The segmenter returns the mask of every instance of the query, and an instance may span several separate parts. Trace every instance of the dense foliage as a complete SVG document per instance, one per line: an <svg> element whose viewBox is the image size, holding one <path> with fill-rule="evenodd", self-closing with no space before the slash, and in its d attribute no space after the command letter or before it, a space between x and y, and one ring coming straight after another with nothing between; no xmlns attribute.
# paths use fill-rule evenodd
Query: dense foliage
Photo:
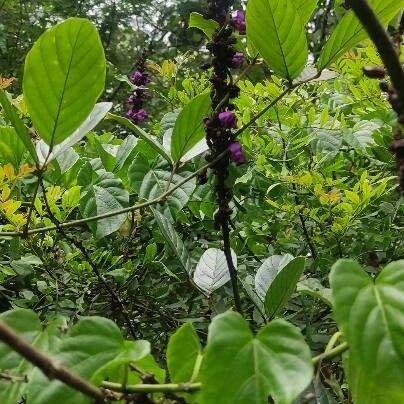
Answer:
<svg viewBox="0 0 404 404"><path fill-rule="evenodd" d="M19 2L5 0L0 6L0 313L0 403L81 403L114 401L132 403L361 403L400 404L404 402L404 239L404 206L402 197L404 178L404 93L397 80L397 63L404 78L401 62L404 0L333 1L299 0L250 0L245 4L224 0L202 2L118 1ZM369 22L385 28L394 57L387 60L368 37L355 1L370 5L377 17Z"/></svg>

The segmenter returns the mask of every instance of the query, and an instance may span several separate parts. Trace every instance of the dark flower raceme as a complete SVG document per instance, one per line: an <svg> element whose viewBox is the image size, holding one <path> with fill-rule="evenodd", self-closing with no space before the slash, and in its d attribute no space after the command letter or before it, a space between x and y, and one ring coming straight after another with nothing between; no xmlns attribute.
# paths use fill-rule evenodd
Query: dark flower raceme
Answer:
<svg viewBox="0 0 404 404"><path fill-rule="evenodd" d="M229 148L231 155L232 160L234 161L236 165L240 165L244 163L245 161L245 157L243 152L242 147L239 142L235 141L229 145Z"/></svg>
<svg viewBox="0 0 404 404"><path fill-rule="evenodd" d="M232 23L234 27L238 30L240 34L244 35L246 32L246 25L244 11L242 10L238 10L233 13Z"/></svg>
<svg viewBox="0 0 404 404"><path fill-rule="evenodd" d="M145 61L143 60L138 63L137 68L130 74L129 79L136 87L134 91L128 98L127 102L129 109L126 113L125 116L133 122L137 124L141 123L147 119L148 115L147 111L144 108L144 101L152 97L147 90L146 84L150 82L149 76L145 71Z"/></svg>
<svg viewBox="0 0 404 404"><path fill-rule="evenodd" d="M148 114L146 110L142 108L137 110L135 109L129 109L131 110L127 111L126 116L127 117L137 124L143 122L148 116Z"/></svg>
<svg viewBox="0 0 404 404"><path fill-rule="evenodd" d="M148 76L147 74L139 70L135 70L130 76L130 79L132 83L138 86L142 86L146 85L149 81Z"/></svg>
<svg viewBox="0 0 404 404"><path fill-rule="evenodd" d="M218 116L219 120L223 126L224 127L228 129L233 128L233 129L237 128L237 119L234 113L230 111L224 111L218 114Z"/></svg>
<svg viewBox="0 0 404 404"><path fill-rule="evenodd" d="M243 62L244 58L244 57L243 53L239 52L235 52L232 58L232 63L234 68L237 68L241 66Z"/></svg>

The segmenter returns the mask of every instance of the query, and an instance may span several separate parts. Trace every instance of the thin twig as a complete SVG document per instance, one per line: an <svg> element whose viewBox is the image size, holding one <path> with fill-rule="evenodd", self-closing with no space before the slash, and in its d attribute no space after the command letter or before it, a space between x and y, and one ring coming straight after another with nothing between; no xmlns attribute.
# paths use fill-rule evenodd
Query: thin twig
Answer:
<svg viewBox="0 0 404 404"><path fill-rule="evenodd" d="M105 397L102 391L85 380L74 374L57 362L51 359L38 350L23 339L12 329L2 321L0 319L0 340L9 346L15 351L41 370L49 379L57 379L76 390L95 400L96 403L105 403Z"/></svg>
<svg viewBox="0 0 404 404"><path fill-rule="evenodd" d="M103 381L101 386L110 390L115 391L127 393L159 393L170 392L192 392L197 391L201 389L201 383L190 383L168 384L145 384L129 385L123 386L120 384L107 381Z"/></svg>
<svg viewBox="0 0 404 404"><path fill-rule="evenodd" d="M397 54L393 43L386 31L378 19L376 15L366 0L350 0L349 5L367 32L369 36L375 45L388 72L392 82L393 86L397 93L402 103L404 104L404 72L399 58Z"/></svg>
<svg viewBox="0 0 404 404"><path fill-rule="evenodd" d="M83 256L89 264L99 280L102 284L107 292L111 295L112 299L118 304L127 325L128 330L133 338L136 338L136 333L133 327L129 314L126 309L122 301L116 292L108 283L103 276L99 270L97 265L92 259L84 246L81 241L77 240L66 233L63 228L60 227L60 223L57 219L52 212L46 196L46 192L42 177L39 177L39 181L43 192L44 202L50 218L56 227L59 233L69 242L77 247L80 251Z"/></svg>

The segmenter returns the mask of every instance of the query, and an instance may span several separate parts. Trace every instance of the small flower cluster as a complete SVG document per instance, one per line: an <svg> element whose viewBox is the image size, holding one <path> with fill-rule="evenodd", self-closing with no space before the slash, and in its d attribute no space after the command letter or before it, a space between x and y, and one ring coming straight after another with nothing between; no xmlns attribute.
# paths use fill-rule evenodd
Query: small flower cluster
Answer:
<svg viewBox="0 0 404 404"><path fill-rule="evenodd" d="M143 107L145 100L150 98L149 94L146 87L150 80L147 73L145 73L143 66L139 66L135 71L133 71L129 77L130 81L137 87L134 91L129 97L127 101L129 108L125 115L128 118L136 124L143 122L148 117L148 113Z"/></svg>

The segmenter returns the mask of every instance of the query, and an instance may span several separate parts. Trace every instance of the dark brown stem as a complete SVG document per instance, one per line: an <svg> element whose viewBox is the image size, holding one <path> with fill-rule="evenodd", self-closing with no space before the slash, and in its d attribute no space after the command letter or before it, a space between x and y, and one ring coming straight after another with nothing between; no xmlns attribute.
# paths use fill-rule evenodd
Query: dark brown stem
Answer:
<svg viewBox="0 0 404 404"><path fill-rule="evenodd" d="M68 241L73 245L75 245L80 251L83 256L89 264L99 280L109 294L112 298L118 305L121 311L126 323L128 330L132 337L136 339L136 333L131 322L130 317L123 303L118 295L112 287L108 283L103 276L99 270L95 262L93 261L88 252L82 243L82 242L68 235L60 225L61 224L52 212L47 199L45 187L41 175L38 179L41 186L43 192L44 202L49 215L49 217L56 227L58 232Z"/></svg>
<svg viewBox="0 0 404 404"><path fill-rule="evenodd" d="M376 15L366 0L350 0L349 5L369 35L369 36L375 45L386 68L391 79L393 85L402 103L404 104L404 71L396 51L393 43L388 34L378 19Z"/></svg>
<svg viewBox="0 0 404 404"><path fill-rule="evenodd" d="M2 321L0 321L0 340L9 346L15 351L41 370L49 379L57 379L76 390L95 400L96 403L105 403L105 398L103 392L80 377L72 373L57 362L49 358L28 343L19 336L8 326Z"/></svg>

